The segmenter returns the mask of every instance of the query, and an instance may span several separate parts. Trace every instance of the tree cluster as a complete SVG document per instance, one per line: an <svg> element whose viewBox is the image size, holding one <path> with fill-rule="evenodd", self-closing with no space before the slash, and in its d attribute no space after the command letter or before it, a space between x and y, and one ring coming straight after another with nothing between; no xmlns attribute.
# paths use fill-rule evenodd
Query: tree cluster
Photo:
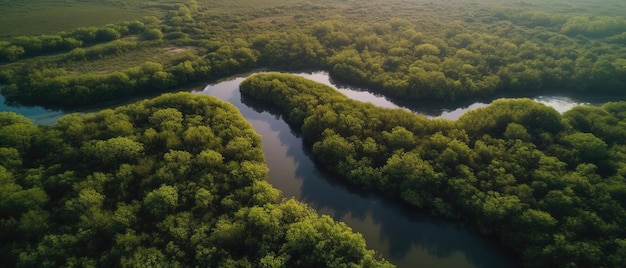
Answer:
<svg viewBox="0 0 626 268"><path fill-rule="evenodd" d="M400 11L409 8L401 4L376 7L369 4L356 4L351 10L335 3L324 6L295 3L259 10L250 10L239 7L234 11L199 5L192 0L183 4L172 5L168 13L162 20L152 17L142 20L95 28L82 28L55 36L19 37L0 43L0 53L7 61L47 53L61 53L57 60L31 61L25 60L0 68L7 93L13 100L30 103L46 104L46 100L59 104L74 104L104 99L95 96L119 97L141 91L142 83L115 84L117 80L100 79L101 88L73 89L72 83L51 83L40 88L23 80L27 73L36 73L42 69L65 68L69 63L79 61L96 62L112 55L126 55L150 46L173 47L193 47L198 53L175 71L167 69L181 63L173 58L168 62L161 62L167 72L175 76L162 84L159 89L171 88L183 81L195 81L228 76L254 68L294 69L327 69L338 80L368 87L386 95L412 100L425 99L451 100L500 92L527 92L549 90L622 93L626 85L626 66L624 36L626 21L623 17L598 16L498 6L476 11L472 18L435 22ZM43 87L53 96L70 92L73 97L68 103L59 102L62 98L35 98ZM286 22L263 23L266 18L283 18L289 14ZM442 13L457 19L459 10L451 9ZM62 72L54 72L53 79L68 80ZM99 73L103 77L122 70ZM336 10L336 16L327 15L332 7ZM123 36L138 40L115 40ZM363 14L355 18L355 10Z"/></svg>
<svg viewBox="0 0 626 268"><path fill-rule="evenodd" d="M72 31L59 33L55 35L27 36L18 36L5 41L0 42L0 61L17 61L22 58L55 53L67 52L80 47L117 40L125 36L139 34L147 30L143 21L134 21L108 25L101 27L86 27L78 28Z"/></svg>
<svg viewBox="0 0 626 268"><path fill-rule="evenodd" d="M622 93L626 85L626 23L622 15L609 16L526 6L497 6L465 0L437 2L368 1L282 1L244 5L240 0L204 3L188 0L183 4L155 3L168 8L167 16L98 27L85 27L52 35L14 37L0 42L0 82L6 99L33 105L77 105L112 99L139 92L167 90L188 82L224 77L259 67L282 69L327 69L335 78L404 99L455 99L501 92L525 92L560 89L569 91ZM218 266L309 267L358 265L363 266L387 265L364 248L364 242L343 225L319 216L295 201L278 201L279 195L263 179L266 173L258 138L230 107L210 99L170 95L154 100L86 116L69 115L50 128L37 126L14 114L0 114L0 221L3 262L13 266ZM626 263L626 187L624 183L626 155L626 104L612 102L599 108L578 107L562 115L530 100L501 101L469 113L457 121L433 120L398 110L387 110L349 100L327 87L287 75L269 74L250 78L241 85L245 96L267 101L281 108L287 121L302 133L318 164L353 183L376 190L447 217L465 221L484 233L496 235L518 252L527 266L562 267L617 267ZM109 58L132 56L154 47L192 51L160 62L147 59L97 72L83 72L74 66L94 64Z"/></svg>
<svg viewBox="0 0 626 268"><path fill-rule="evenodd" d="M222 46L217 49L201 57L194 54L185 54L175 62L171 62L165 66L160 63L149 61L137 66L109 73L84 73L78 74L67 71L65 67L54 64L47 66L23 65L5 72L0 72L0 82L7 82L2 88L2 94L9 100L29 104L43 104L47 106L59 106L78 105L112 99L137 93L150 91L159 92L193 81L214 78L246 70L254 66L257 57L256 53L247 47ZM85 49L81 48L74 49L65 57L65 61L78 61L96 59L112 55L119 55L128 50L140 49L159 44L118 40L110 43L90 47Z"/></svg>
<svg viewBox="0 0 626 268"><path fill-rule="evenodd" d="M601 41L569 36L572 30L553 31L540 27L526 29L510 23L506 20L490 26L460 22L452 25L442 34L436 35L421 32L418 26L407 20L395 18L381 24L355 26L339 21L326 21L314 26L314 32L326 48L334 50L326 62L332 74L342 80L375 88L385 94L406 99L455 99L506 91L511 92L528 92L557 89L582 92L595 91L622 92L626 85L625 77L626 71L622 66L624 47L601 45ZM336 38L347 38L344 42Z"/></svg>
<svg viewBox="0 0 626 268"><path fill-rule="evenodd" d="M25 117L12 113L0 113L0 249L3 265L10 267L58 267L62 266L123 267L391 267L365 247L365 240L344 224L335 222L327 216L320 216L305 205L293 200L281 200L280 193L266 181L268 169L264 162L261 139L233 106L211 97L181 93L166 95L119 108L86 115L71 114L62 118L54 126L35 126Z"/></svg>
<svg viewBox="0 0 626 268"><path fill-rule="evenodd" d="M288 122L303 135L304 141L311 149L315 160L324 168L361 187L375 190L446 217L467 222L483 233L500 237L502 242L519 253L526 267L618 267L626 260L625 242L626 225L626 165L624 137L626 133L626 103L609 103L601 107L577 107L562 115L551 108L528 99L500 100L486 107L468 112L458 120L430 119L401 110L390 110L351 100L327 86L292 75L275 73L253 75L240 85L244 97L257 99L278 107Z"/></svg>

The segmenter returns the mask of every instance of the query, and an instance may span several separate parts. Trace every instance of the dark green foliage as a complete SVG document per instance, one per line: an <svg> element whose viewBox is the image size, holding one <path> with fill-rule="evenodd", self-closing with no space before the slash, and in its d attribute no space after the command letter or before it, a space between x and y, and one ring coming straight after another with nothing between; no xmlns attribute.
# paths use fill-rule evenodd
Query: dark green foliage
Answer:
<svg viewBox="0 0 626 268"><path fill-rule="evenodd" d="M169 40L179 39L183 39L188 38L188 34L187 34L183 32L171 32L164 35L163 38Z"/></svg>
<svg viewBox="0 0 626 268"><path fill-rule="evenodd" d="M321 217L301 203L291 200L280 200L280 193L268 184L260 138L234 107L211 97L181 93L166 95L115 109L82 116L69 114L52 127L35 126L27 119L12 113L0 113L0 237L3 242L0 248L3 265L10 267L48 267L71 266L121 267L231 267L236 264L259 267L391 267L388 263L375 257L374 252L366 249L364 239L344 224L335 222L327 216Z"/></svg>
<svg viewBox="0 0 626 268"><path fill-rule="evenodd" d="M329 70L336 79L372 88L381 93L405 99L454 99L505 92L527 93L548 90L621 93L626 86L625 23L618 1L608 1L604 10L591 6L589 14L556 3L451 2L349 1L314 3L299 1L255 2L247 7L239 1L166 3L151 3L168 10L165 17L94 27L86 26L54 35L22 36L0 41L0 81L6 99L23 103L66 106L113 99L139 92L165 90L189 82L228 76L258 67ZM375 260L340 243L331 249L317 239L320 230L334 229L320 222L302 224L309 212L289 212L300 205L270 202L275 195L266 183L256 183L265 171L256 139L238 135L245 126L230 128L232 110L212 109L214 122L196 125L206 116L191 106L170 106L177 101L163 99L165 109L137 107L99 113L85 118L70 114L52 128L39 128L4 114L7 124L2 128L0 158L2 185L7 187L0 200L3 211L1 241L18 241L2 248L11 261L26 266L135 266L176 266L194 259L199 266L335 266L332 254L345 256L356 265L375 266ZM351 101L326 87L296 78L274 74L248 79L241 87L247 95L279 105L291 125L301 130L318 163L354 183L386 193L445 216L467 221L482 232L499 235L504 243L518 250L527 266L560 267L620 267L626 258L625 214L626 103L612 103L600 108L578 107L561 116L556 111L528 100L501 101L463 116L458 122L429 119L402 111L389 111ZM105 71L86 72L71 65L79 62L87 66L155 47L168 51L193 51L158 63L147 55L130 65L108 67ZM280 241L249 230L276 230ZM321 257L310 253L314 247L329 253ZM332 236L352 241L350 234ZM275 219L285 220L277 228ZM255 225L242 219L254 219Z"/></svg>
<svg viewBox="0 0 626 268"><path fill-rule="evenodd" d="M276 34L269 37L270 41L262 46L254 47L259 50L261 56L258 62L265 66L286 68L291 69L314 68L320 66L326 55L325 49L316 38L302 32L296 30L289 33Z"/></svg>
<svg viewBox="0 0 626 268"><path fill-rule="evenodd" d="M626 124L623 119L626 119L626 108L622 102L618 103L607 103L602 108L590 107L576 107L564 114L564 118L573 128L582 132L591 133L598 137L610 145L617 142L622 142L624 137L626 134Z"/></svg>
<svg viewBox="0 0 626 268"><path fill-rule="evenodd" d="M507 130L511 135L511 123L514 123L524 128L517 131L525 132L530 135L533 140L537 140L546 135L553 135L559 133L563 128L559 113L552 108L529 99L518 100L497 100L487 107L482 109L473 110L468 112L459 118L458 122L464 130L474 137L479 137L486 134L496 137L502 137L507 134ZM521 136L525 136L522 132Z"/></svg>
<svg viewBox="0 0 626 268"><path fill-rule="evenodd" d="M9 99L16 99L36 103L44 101L50 105L73 105L100 100L104 100L144 91L164 90L178 84L177 78L183 81L179 83L189 81L181 73L177 73L174 67L169 73L161 64L153 62L145 62L144 64L117 72L106 74L97 74L89 73L77 76L68 74L64 69L45 69L27 74L29 67L17 71L23 75L20 81L14 81L22 86L29 85L28 95L15 89L15 83L2 88L3 94ZM102 48L105 52L109 47L115 51L125 47L107 46ZM93 55L91 51L81 53L81 57L86 57ZM203 64L201 60L193 64Z"/></svg>
<svg viewBox="0 0 626 268"><path fill-rule="evenodd" d="M551 108L527 99L502 100L463 115L458 121L432 120L400 110L389 110L350 100L326 86L289 74L268 73L251 76L239 85L244 97L262 100L278 107L290 124L302 132L305 143L312 147L313 158L324 167L355 184L400 198L410 204L430 210L434 213L467 222L482 232L499 236L503 243L519 253L526 267L616 267L624 257L621 238L625 232L626 214L624 199L626 152L626 140L617 138L624 124L626 103L610 103L601 108L576 108L562 116Z"/></svg>
<svg viewBox="0 0 626 268"><path fill-rule="evenodd" d="M95 33L95 41L98 42L103 42L112 41L120 38L121 34L115 29L111 28L101 28L103 29L98 29Z"/></svg>
<svg viewBox="0 0 626 268"><path fill-rule="evenodd" d="M136 34L138 30L145 28L141 22L135 21L136 22L121 23L118 25L110 25L100 28L93 27L79 28L70 32L63 32L56 35L26 36L22 36L14 37L6 42L0 42L0 60L16 61L24 57L38 56L44 54L66 52L84 45L91 45L95 43L102 43L116 40L128 34Z"/></svg>
<svg viewBox="0 0 626 268"><path fill-rule="evenodd" d="M145 40L159 40L163 38L163 33L158 29L148 29L142 33L142 38Z"/></svg>
<svg viewBox="0 0 626 268"><path fill-rule="evenodd" d="M127 29L129 34L138 34L142 33L145 29L145 25L143 22L136 20L134 21L132 21L125 23L126 29Z"/></svg>
<svg viewBox="0 0 626 268"><path fill-rule="evenodd" d="M243 72L255 67L289 69L326 69L338 80L366 86L386 95L412 100L428 99L449 100L511 91L524 93L555 89L586 92L622 92L626 85L626 62L624 58L623 33L626 21L620 16L596 16L535 7L460 3L456 5L445 2L428 4L439 7L420 8L393 1L380 5L369 3L344 4L333 1L314 8L300 2L265 3L275 8L246 9L238 6L220 10L220 4L208 3L202 8L192 1L181 4L163 5L169 10L165 18L148 17L141 21L124 22L97 27L83 27L56 35L22 36L0 42L0 61L26 61L44 54L66 53L58 57L41 59L50 64L19 64L5 66L11 71L3 91L14 101L39 104L70 105L114 98L143 90L144 83L116 84L117 80L100 79L97 83L74 88L73 83L33 83L23 72L37 72L46 69L62 68L74 61L96 62L112 56L120 56L150 47L160 47L186 50L190 48L198 49L199 53L184 67L174 56L167 62L159 62L176 78L158 83L157 90L165 90L180 84L210 78L219 78ZM431 20L428 10L435 10L443 18L472 17L463 21L455 19ZM104 72L80 73L89 76L123 72L126 67ZM65 80L68 75L56 73L49 78ZM64 93L72 97L49 98ZM135 65L152 60L146 56ZM52 92L43 95L41 89ZM76 70L68 70L73 76Z"/></svg>

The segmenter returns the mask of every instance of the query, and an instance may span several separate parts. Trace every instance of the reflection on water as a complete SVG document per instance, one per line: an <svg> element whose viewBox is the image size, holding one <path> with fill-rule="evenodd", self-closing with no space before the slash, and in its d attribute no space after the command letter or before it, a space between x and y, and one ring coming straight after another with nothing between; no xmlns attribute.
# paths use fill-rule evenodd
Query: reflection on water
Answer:
<svg viewBox="0 0 626 268"><path fill-rule="evenodd" d="M456 120L467 111L485 106L499 98L506 98L517 97L512 95L503 95L492 97L466 99L448 102L436 101L410 101L385 97L379 94L369 92L365 89L337 83L329 76L328 72L318 71L319 72L299 73L298 75L333 87L343 94L353 99L365 102L369 102L381 107L407 110L430 117L437 117ZM12 106L5 103L4 97L0 95L0 111L12 111L26 116L38 124L50 125L55 123L59 118L65 114L73 112L85 113L98 111L102 109L111 108L148 98L157 97L155 93L148 94L120 99L83 107L76 107L72 110L49 109L36 106ZM530 98L550 106L562 113L578 105L601 105L609 101L626 100L626 96L596 96L569 94L569 97L556 95L541 95ZM215 83L216 87L226 86L239 83L244 78L237 78L235 83L233 79ZM178 90L197 90L197 85L192 85L187 89Z"/></svg>
<svg viewBox="0 0 626 268"><path fill-rule="evenodd" d="M36 106L10 106L5 103L5 98L0 93L0 111L7 112L14 112L25 116L33 120L34 124L50 125L54 124L61 117L67 113L63 111L59 111L51 110Z"/></svg>
<svg viewBox="0 0 626 268"><path fill-rule="evenodd" d="M450 101L413 101L394 98L389 98L360 88L334 82L327 72L321 71L317 72L297 74L303 77L331 86L350 98L364 102L369 102L378 106L388 108L397 108L410 111L430 117L437 118L443 118L455 120L468 111L486 106L490 103L498 99L520 97L520 94L503 94L490 97L474 98L468 98L460 100ZM586 95L571 94L571 97L555 95L546 95L528 96L536 101L552 107L559 112L562 113L576 106L583 105L600 105L606 102L621 99L615 96L597 96L593 97Z"/></svg>
<svg viewBox="0 0 626 268"><path fill-rule="evenodd" d="M200 93L213 95L238 107L243 115L262 136L266 161L270 169L269 180L272 185L282 191L285 198L293 197L310 205L321 213L331 215L334 219L346 222L355 231L363 234L370 248L377 250L387 259L401 267L514 267L515 265L509 253L501 250L493 241L488 241L472 232L456 224L436 219L403 205L388 201L374 194L355 190L317 169L303 146L298 134L294 133L275 110L252 100L241 97L237 86L244 78L237 78L232 80L208 86Z"/></svg>
<svg viewBox="0 0 626 268"><path fill-rule="evenodd" d="M582 105L591 105L591 103L585 102L586 103L577 102L569 97L555 96L539 96L534 98L534 100L552 107L560 113L563 113L577 106Z"/></svg>
<svg viewBox="0 0 626 268"><path fill-rule="evenodd" d="M374 194L355 190L317 169L303 146L298 134L292 131L275 110L251 100L241 98L238 87L244 78L235 78L207 86L199 93L212 95L229 102L238 107L243 115L262 136L266 161L270 168L269 181L287 197L293 197L308 204L322 213L330 215L335 219L346 222L354 231L362 233L367 241L369 247L383 254L385 258L402 267L512 267L516 265L509 252L504 251L494 242L486 239L456 224L433 218L405 205L387 201ZM454 120L469 110L485 106L499 97L451 102L407 101L386 98L361 89L335 84L325 71L299 74L299 75L334 87L347 96L360 101L369 102L382 107L404 109L432 117L441 117ZM581 104L597 105L616 98L611 96L589 99L589 96L574 96L564 97L551 95L534 97L535 100L546 104L561 112ZM0 98L2 105L0 111L12 111L23 114L32 119L38 124L52 124L66 112L49 110L38 107L12 107L4 105L4 98ZM99 106L89 110L108 108ZM129 99L119 101L127 103ZM109 105L115 107L120 103Z"/></svg>
<svg viewBox="0 0 626 268"><path fill-rule="evenodd" d="M364 102L369 102L376 105L380 107L389 108L398 108L407 110L411 110L410 109L398 104L391 101L384 96L369 92L368 91L352 87L345 85L338 85L333 82L330 77L328 73L320 71L321 72L303 73L299 73L298 75L315 81L321 83L325 84L334 88L343 94L352 99L357 100Z"/></svg>

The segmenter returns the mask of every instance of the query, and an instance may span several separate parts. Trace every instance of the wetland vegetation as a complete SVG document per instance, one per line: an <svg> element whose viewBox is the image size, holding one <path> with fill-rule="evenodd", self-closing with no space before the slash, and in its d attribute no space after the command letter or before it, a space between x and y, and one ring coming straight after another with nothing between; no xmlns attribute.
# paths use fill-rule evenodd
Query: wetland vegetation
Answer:
<svg viewBox="0 0 626 268"><path fill-rule="evenodd" d="M221 78L260 68L286 71L320 69L329 71L334 79L405 101L450 101L504 93L527 94L540 92L625 94L626 87L626 4L622 1L541 1L457 0L441 2L415 0L367 1L345 0L299 1L263 0L52 1L48 0L0 1L0 76L1 92L10 103L61 108L94 104L140 94L170 91L190 83ZM86 116L68 115L51 127L36 126L16 114L2 114L0 142L2 174L1 224L5 262L15 265L128 265L146 261L168 265L302 267L389 264L366 249L364 240L344 225L318 215L296 201L281 201L278 192L265 182L266 170L258 139L239 114L218 101L181 95L166 96ZM388 195L437 215L466 223L484 234L493 235L517 253L524 267L616 267L626 262L626 157L626 104L616 102L597 107L577 107L561 115L549 107L527 100L500 101L466 114L458 120L430 119L399 110L386 110L347 99L324 86L284 74L272 73L251 77L242 84L243 95L275 105L302 137L320 166L352 184ZM277 238L259 236L258 230L278 233ZM335 237L338 244L322 242L324 236ZM319 254L307 255L314 247Z"/></svg>
<svg viewBox="0 0 626 268"><path fill-rule="evenodd" d="M279 108L285 120L302 133L304 142L311 147L314 161L353 184L374 190L445 217L469 223L482 233L501 237L503 243L513 248L522 256L525 266L535 267L570 266L618 266L621 261L620 247L622 230L621 224L626 218L621 195L626 188L623 175L625 160L622 156L625 144L626 124L620 122L626 109L626 102L608 103L601 107L578 106L561 115L552 108L528 99L496 101L489 106L467 112L456 121L431 119L402 110L385 109L351 100L324 85L291 75L271 73L250 77L241 84L242 95L266 102Z"/></svg>

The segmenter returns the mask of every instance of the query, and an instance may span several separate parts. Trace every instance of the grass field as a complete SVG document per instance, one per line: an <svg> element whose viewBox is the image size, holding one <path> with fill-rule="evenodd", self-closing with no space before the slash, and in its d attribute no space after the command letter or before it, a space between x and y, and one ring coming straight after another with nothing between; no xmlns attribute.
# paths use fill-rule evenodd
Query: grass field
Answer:
<svg viewBox="0 0 626 268"><path fill-rule="evenodd" d="M78 27L93 26L100 26L109 23L113 23L132 20L152 15L159 16L163 14L163 10L156 7L147 7L138 3L137 1L129 1L130 3L124 5L106 1L92 2L36 0L17 1L11 0L0 0L0 38L7 38L12 36L50 34L73 29Z"/></svg>

